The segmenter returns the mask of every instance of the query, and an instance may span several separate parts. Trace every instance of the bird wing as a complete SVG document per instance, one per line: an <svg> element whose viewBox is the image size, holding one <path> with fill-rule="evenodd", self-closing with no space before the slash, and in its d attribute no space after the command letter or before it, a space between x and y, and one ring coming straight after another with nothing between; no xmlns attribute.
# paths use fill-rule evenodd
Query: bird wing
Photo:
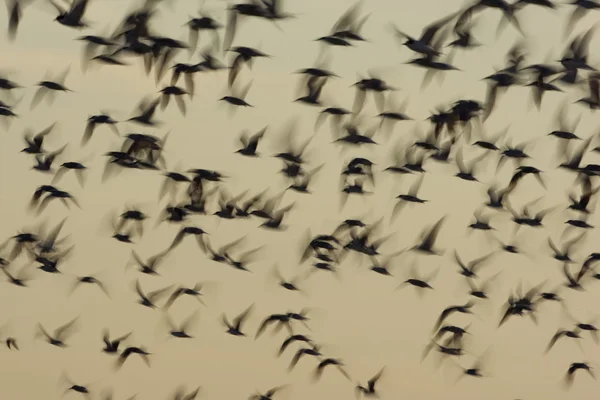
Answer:
<svg viewBox="0 0 600 400"><path fill-rule="evenodd" d="M235 80L240 71L241 68L244 61L244 56L240 54L235 57L235 58L231 65L228 80L229 87L232 88Z"/></svg>
<svg viewBox="0 0 600 400"><path fill-rule="evenodd" d="M272 317L274 316L269 316L263 321L259 327L255 336L255 338L258 338L271 323L275 322L275 319Z"/></svg>
<svg viewBox="0 0 600 400"><path fill-rule="evenodd" d="M18 0L13 0L12 5L7 1L7 6L10 16L8 28L8 33L10 41L15 39L19 23L22 17L22 12L20 4Z"/></svg>
<svg viewBox="0 0 600 400"><path fill-rule="evenodd" d="M547 347L546 352L547 352L552 348L559 338L560 338L565 335L566 332L562 330L559 330L558 332L554 334L549 343Z"/></svg>
<svg viewBox="0 0 600 400"><path fill-rule="evenodd" d="M56 339L60 339L61 337L66 336L70 333L72 328L74 328L75 324L79 317L76 317L62 326L56 329L54 332Z"/></svg>
<svg viewBox="0 0 600 400"><path fill-rule="evenodd" d="M355 97L353 108L353 112L354 114L358 114L362 109L364 105L366 94L364 90L359 87L357 87Z"/></svg>
<svg viewBox="0 0 600 400"><path fill-rule="evenodd" d="M71 8L69 12L70 16L74 18L75 20L80 21L82 18L88 4L88 0L74 0L72 4Z"/></svg>
<svg viewBox="0 0 600 400"><path fill-rule="evenodd" d="M254 304L252 304L245 310L233 320L233 325L238 329L240 329L242 324L244 320L253 308L254 306Z"/></svg>
<svg viewBox="0 0 600 400"><path fill-rule="evenodd" d="M168 286L148 293L148 299L153 302L155 301L153 300L157 300L164 296L169 289L171 289L172 285Z"/></svg>
<svg viewBox="0 0 600 400"><path fill-rule="evenodd" d="M35 94L32 101L31 106L32 109L36 107L41 101L47 93L47 89L45 87L41 86L40 87Z"/></svg>
<svg viewBox="0 0 600 400"><path fill-rule="evenodd" d="M331 30L331 34L333 34L343 30L349 27L357 18L358 10L361 4L360 0L350 7L336 22L333 26Z"/></svg>
<svg viewBox="0 0 600 400"><path fill-rule="evenodd" d="M63 14L66 13L66 9L65 9L58 4L53 0L49 0L50 2L56 9L59 14Z"/></svg>
<svg viewBox="0 0 600 400"><path fill-rule="evenodd" d="M226 30L224 38L223 49L228 50L232 43L235 36L238 14L236 10L230 9L228 17Z"/></svg>
<svg viewBox="0 0 600 400"><path fill-rule="evenodd" d="M59 181L62 176L67 172L67 170L66 168L61 166L62 167L58 168L51 182L53 184L54 184Z"/></svg>
<svg viewBox="0 0 600 400"><path fill-rule="evenodd" d="M129 333L122 335L122 336L115 339L114 338L114 342L120 342L125 340L134 332L129 332Z"/></svg>
<svg viewBox="0 0 600 400"><path fill-rule="evenodd" d="M450 15L443 18L425 27L422 33L421 40L424 43L431 46L431 42L435 35L439 30L439 29L455 17L459 12L455 12Z"/></svg>
<svg viewBox="0 0 600 400"><path fill-rule="evenodd" d="M423 243L426 247L431 249L433 246L438 234L442 224L444 222L445 218L446 217L442 217L431 229L424 240Z"/></svg>
<svg viewBox="0 0 600 400"><path fill-rule="evenodd" d="M185 237L186 233L184 229L181 229L174 239L170 247L169 246L169 250L171 250L177 246L179 244L180 244L184 237Z"/></svg>

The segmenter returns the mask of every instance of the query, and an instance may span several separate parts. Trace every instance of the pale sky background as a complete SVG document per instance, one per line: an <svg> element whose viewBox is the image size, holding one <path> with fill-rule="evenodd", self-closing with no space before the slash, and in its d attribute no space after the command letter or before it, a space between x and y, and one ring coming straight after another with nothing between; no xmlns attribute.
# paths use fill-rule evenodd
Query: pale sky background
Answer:
<svg viewBox="0 0 600 400"><path fill-rule="evenodd" d="M468 237L465 230L491 182L507 183L513 170L507 164L497 178L493 174L498 155L491 153L479 185L454 178L452 168L431 163L419 196L431 202L404 211L391 227L386 222L383 233L396 233L380 250L385 254L412 245L423 227L450 213L437 244L447 251L445 257L417 257L423 275L441 266L432 291L421 299L411 288L394 293L415 256L410 253L397 259L394 279L369 272L367 259L349 258L341 268L341 280L322 272L301 283L309 297L285 291L267 278L275 263L287 278L307 269L299 265L300 245L308 227L313 234L331 232L343 219L369 214L368 222L390 216L394 197L406 191L417 176L402 178L377 172L375 196L351 199L339 213L338 175L344 162L359 154L377 162L376 172L390 165L392 144L411 135L416 122L398 123L391 141L375 136L382 145L352 150L342 157L324 124L310 148L310 166L328 162L313 183L314 196L286 192L282 205L297 202L284 221L287 232L259 231L260 220L231 221L195 216L191 221L208 231L215 246L248 234L247 249L266 244L250 275L206 260L191 238L170 255L160 270L162 277L142 276L133 269L124 270L133 247L111 240L106 217L128 204L139 204L152 218L134 248L144 259L167 247L180 227L173 225L151 229L165 202L157 206L161 175L150 171L127 171L102 185L100 181L106 152L121 145L108 128L100 126L87 146L79 147L87 117L107 109L117 121L130 118L140 98L160 91L152 77L145 77L140 60L132 59L130 67L103 66L81 73L81 33L54 22L53 7L40 1L26 8L15 43L0 37L1 69L25 88L15 92L24 99L14 110L21 116L0 133L0 238L6 238L36 223L25 207L34 190L52 178L30 169L34 160L18 152L25 146L21 135L27 127L38 132L56 120L61 123L43 143L49 151L70 143L58 162L83 161L90 169L85 189L80 188L73 174L66 174L57 186L74 194L84 209L67 210L59 203L51 204L40 218L53 226L68 216L63 232L76 247L58 276L37 271L28 289L3 284L0 294L0 324L8 323L1 333L18 338L21 352L0 351L1 396L9 399L61 398L64 388L57 382L62 370L81 385L91 384L93 399L105 388L113 386L117 400L138 393L140 399L168 399L177 385L203 386L202 399L241 399L284 383L293 385L274 398L301 399L351 398L355 386L330 369L316 385L309 380L317 361L307 358L290 374L286 368L297 346L279 359L274 355L287 333L265 334L255 341L253 335L262 319L272 313L312 307L310 336L325 346L325 356L342 357L353 380L365 383L384 365L388 367L379 387L382 399L596 399L598 383L582 372L569 393L562 392L560 381L571 362L597 361L597 345L584 333L583 354L573 341L560 342L546 357L542 353L555 330L571 326L555 302L541 305L538 327L527 318L514 318L497 331L500 308L520 278L526 288L548 278L548 291L562 282L562 265L550 258L546 242L548 235L560 244L572 176L557 170L556 142L544 135L556 128L552 117L566 95L572 103L586 93L548 94L539 113L533 109L528 88L513 88L497 102L497 108L485 126L488 133L497 133L511 123L510 133L514 143L540 138L528 148L533 164L546 172L548 194L539 207L560 206L548 217L544 230L522 229L523 246L534 258L502 254L480 272L483 278L504 270L489 306L476 306L477 317L454 316L448 321L460 326L472 323L468 351L476 355L493 346L492 377L454 382L457 372L449 363L435 372L436 353L421 363L421 354L440 311L447 306L469 300L451 255L455 247L466 262L488 253L492 247L478 232ZM280 22L283 32L268 22L252 19L241 21L234 44L259 48L273 58L256 60L252 71L242 70L239 83L254 81L246 99L255 108L240 109L232 119L217 100L226 94L226 72L196 75L196 94L184 119L174 104L156 116L165 126L151 131L126 122L118 125L122 133L142 132L162 136L171 130L165 151L169 169L208 168L230 176L224 184L231 193L257 193L268 187L273 195L285 188L278 160L268 157L250 160L234 154L238 134L244 127L254 132L270 125L258 151L265 156L275 152L279 128L291 117L301 118L297 132L304 138L311 134L318 109L295 103L298 76L290 73L313 65L320 47L313 39L327 34L335 21L353 3L346 0L285 2L284 9L299 18ZM484 101L486 86L480 80L504 65L505 52L519 36L510 25L497 40L494 33L501 14L493 9L480 15L474 33L484 47L455 56L454 63L463 72L452 72L420 93L423 70L402 64L413 56L408 49L400 47L388 29L389 22L418 37L423 27L463 6L456 0L365 0L362 13L373 12L361 33L369 40L352 48L333 48L330 69L343 78L330 80L322 93L326 103L351 108L355 93L348 87L373 67L395 88L398 103L409 97L406 114L421 122L437 107L464 97ZM170 314L178 322L200 307L200 321L191 340L165 340L166 333L156 329L161 311L141 307L131 286L139 278L145 291L173 284L213 282L205 297L207 308L188 298L177 301ZM566 44L562 31L570 8L566 5L556 12L530 7L519 14L530 43L531 63L559 59ZM153 355L150 369L139 359L130 359L117 374L112 370L113 358L102 353L101 329L109 328L113 336L135 331L126 344L146 346ZM182 26L197 10L200 2L178 0L171 9L165 5L153 23L159 34L186 41L187 31ZM132 2L95 1L86 13L93 26L90 35L113 31ZM31 112L29 108L36 84L48 73L55 77L71 64L66 84L73 92L59 95L51 108L44 102ZM38 321L50 331L81 314L81 327L64 351L33 338ZM586 293L562 292L572 313L582 320L594 318L600 297L592 280ZM249 338L227 336L219 318L223 312L231 319L253 302L257 304L246 325ZM111 300L94 287L81 287L70 297L66 296L74 277L94 273L107 284ZM577 104L569 107L569 117L583 116L576 133L583 138L596 133L593 114ZM543 194L534 178L527 177L512 200L515 208ZM513 224L505 214L491 220L502 241L511 240ZM224 1L206 1L204 8L225 24ZM581 261L594 250L597 235L592 232L576 256ZM577 32L587 30L599 17L593 14L579 21ZM367 98L366 117L376 116L371 96ZM19 258L11 268L27 265L27 258ZM467 368L474 358L466 355L460 363ZM201 37L199 49L211 43L207 36ZM583 164L600 162L588 153ZM6 26L6 9L0 6L1 20ZM595 38L590 45L592 66L594 62ZM474 148L466 158L481 154ZM189 62L184 52L177 61Z"/></svg>

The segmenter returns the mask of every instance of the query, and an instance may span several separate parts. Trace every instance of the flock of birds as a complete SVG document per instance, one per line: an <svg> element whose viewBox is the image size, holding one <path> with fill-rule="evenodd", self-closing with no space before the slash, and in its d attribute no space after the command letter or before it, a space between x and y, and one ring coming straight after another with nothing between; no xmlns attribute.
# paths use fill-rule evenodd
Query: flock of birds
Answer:
<svg viewBox="0 0 600 400"><path fill-rule="evenodd" d="M89 167L83 162L64 158L64 148L93 146L99 135L116 135L123 144L106 152L102 181L131 176L133 170L162 176L158 197L169 200L155 223L177 225L178 232L170 244L146 259L134 247L143 239L151 213L131 205L110 219L114 246L128 245L140 275L132 284L141 307L155 309L157 321L166 334L185 341L195 338L193 327L199 315L197 308L181 323L174 323L170 310L190 297L206 307L203 283L187 282L150 290L151 280L158 283L168 271L169 258L185 240L194 240L207 262L252 273L252 262L273 263L258 256L267 244L241 251L245 236L220 243L197 219L202 216L223 220L254 220L259 228L285 235L287 216L302 207L302 197L312 194L313 181L330 163L316 164L305 155L327 118L334 144L354 152L339 173L341 214L349 198L365 197L374 192L376 177L388 175L411 185L395 195L395 206L375 220L345 215L333 229L308 236L298 255L288 252L287 264L307 266L293 278L285 278L276 264L271 271L282 291L306 295L307 280L326 273L338 277L349 263L359 264L368 259L369 269L383 279L395 279L397 259L404 265L405 277L397 288L412 287L424 298L437 286L433 281L439 269L427 274L406 258L413 254L436 258L448 253L466 287L462 302L451 303L432 318L433 330L422 357L434 350L445 363L459 368L461 377L488 378L487 350L468 363L470 324L459 324L455 318L461 314L478 317L478 305L495 300L504 302L497 328L526 316L536 323L541 309L556 304L573 321L548 335L549 347L599 340L594 320L578 320L570 313L565 294L581 292L600 275L595 269L600 253L584 254L576 253L590 231L599 187L600 164L583 162L588 154L600 151L593 143L597 135L576 134L578 122L567 121L580 105L592 110L600 109L600 74L588 59L588 45L593 36L593 27L579 34L570 34L586 12L600 9L595 0L577 0L568 5L573 10L565 26L571 38L559 60L536 63L528 59L526 37L521 28L521 12L527 7L559 8L550 0L480 0L424 27L421 36L412 36L392 26L391 33L416 57L406 63L425 70L422 88L448 73L462 74L453 57L481 46L472 33L480 14L499 9L501 16L498 32L510 25L522 36L508 52L505 66L483 79L489 84L485 100L463 98L435 111L427 120L427 134L396 125L416 124L403 105L394 105L390 99L398 89L373 72L354 83L355 96L351 110L322 99L328 83L339 76L329 69L333 48L369 46L362 30L370 14L361 15L360 1L343 14L326 35L316 38L323 49L314 65L300 70L302 92L295 101L314 108L314 132L301 139L296 117L280 128L266 126L255 133L243 132L235 149L240 161L276 156L287 185L276 193L250 188L234 196L226 188L231 175L204 166L186 170L167 168L168 139L172 132L164 127L159 114L174 102L183 116L195 112L190 108L194 97L204 95L195 86L196 76L209 73L226 78L230 93L218 99L228 104L231 119L238 108L260 108L247 98L251 85L239 86L240 79L258 59L272 57L261 50L244 46L238 23L251 17L274 24L284 32L286 21L302 17L284 11L281 0L255 0L228 6L224 25L202 10L183 25L190 35L186 43L160 34L152 25L167 1L147 0L129 13L112 33L100 37L89 30L88 0L73 0L67 7L52 0L7 0L9 39L18 42L19 25L28 14L31 3L48 3L56 7L56 20L85 44L82 69L99 64L128 69L136 57L160 89L158 96L143 98L136 113L122 122L102 111L82 122L81 136L57 148L46 147L57 127L55 123L40 131L26 130L23 153L32 159L34 173L44 174L46 182L33 190L29 211L40 218L61 206L87 209L78 200L76 189L61 186L71 173L84 189ZM525 192L537 183L544 190L551 174L536 168L526 143L513 144L508 136L510 126L491 137L483 127L504 92L519 85L530 88L535 106L540 110L546 92L565 92L583 87L587 92L573 104L563 101L556 113L556 129L543 133L556 139L561 160L558 168L570 174L573 185L567 198L561 200L565 229L560 241L548 237L548 261L559 264L565 280L550 285L547 276L534 283L515 282L508 299L490 294L501 271L487 275L484 267L497 257L530 255L519 238L505 242L498 238L494 220L506 216L528 235L542 235L549 214L557 211L557 207L542 208L537 205L545 196L532 199L516 210L517 192ZM469 261L456 250L437 248L437 235L445 230L446 215L429 225L414 227L401 222L410 208L435 208L436 199L423 196L420 189L431 173L428 166L436 164L454 172L448 190L463 190L462 181L485 187L486 195L468 227L497 247ZM256 332L250 330L254 304L237 315L222 315L223 335L258 338L268 329L286 334L279 339L278 357L291 352L290 370L301 361L314 364L314 378L337 373L354 382L342 358L329 354L311 330L311 308L264 315ZM7 282L27 291L34 272L59 275L73 248L63 231L69 217L56 220L50 230L44 221L35 228L21 230L0 245L0 265ZM107 357L114 357L115 369L142 361L151 367L155 351L133 340L132 333L106 331L97 337ZM26 90L20 82L1 76L0 118L7 136L13 120L28 118L18 93ZM66 83L68 69L59 76L38 82L29 108L53 103L55 96L76 96ZM59 348L67 347L80 317L63 324L37 325L34 335ZM380 251L392 236L380 233L384 224L397 223L412 232L422 231L414 245L400 250L393 242L385 252ZM594 377L594 367L586 350L565 366L565 384L570 385L582 372ZM112 398L112 391L99 391L64 374L65 392L76 392L90 398ZM110 298L110 284L94 274L75 278L72 290L102 290ZM378 381L386 372L384 365L370 380L354 385L357 395L379 396ZM6 325L0 332L5 348L15 352L30 346L27 338L8 335ZM371 159L369 147L389 144L394 163ZM282 148L276 155L261 150L268 137L276 137ZM378 124L368 123L365 104L371 97L377 110ZM201 389L187 390L181 386L171 398L193 400ZM491 160L497 163L493 181L483 180L481 169ZM250 397L259 400L273 400L283 385ZM509 182L498 181L498 170L514 168ZM403 136L400 146L390 144L393 136ZM154 129L167 132L157 136L142 132ZM202 59L187 64L184 57L195 59L198 51ZM231 63L222 61L227 53L235 53ZM465 161L466 152L478 155ZM292 191L294 200L283 204Z"/></svg>

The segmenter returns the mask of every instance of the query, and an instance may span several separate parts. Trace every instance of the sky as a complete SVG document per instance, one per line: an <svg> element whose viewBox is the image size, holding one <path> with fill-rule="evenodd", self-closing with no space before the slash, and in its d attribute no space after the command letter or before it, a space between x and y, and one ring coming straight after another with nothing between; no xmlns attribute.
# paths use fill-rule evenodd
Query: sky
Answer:
<svg viewBox="0 0 600 400"><path fill-rule="evenodd" d="M285 192L281 205L296 204L284 220L285 232L258 230L259 221L220 220L212 216L193 217L193 222L208 232L215 247L246 235L245 250L265 245L247 274L209 261L190 238L166 258L160 277L142 276L128 265L134 248L144 259L168 247L180 227L154 223L168 200L159 201L161 173L128 170L105 182L100 181L107 151L118 148L122 140L100 126L87 146L80 145L87 118L106 109L118 122L131 118L142 96L156 96L168 79L158 84L145 74L141 61L130 57L128 67L94 66L83 72L81 34L110 34L135 2L92 1L86 14L92 28L79 32L56 23L52 5L40 0L27 7L15 43L0 35L1 72L25 87L17 91L16 119L0 129L0 238L7 238L42 221L53 227L67 216L63 232L75 248L57 276L35 270L27 289L3 283L0 292L0 335L17 337L21 351L1 350L2 394L8 398L62 398L66 386L59 378L63 371L78 384L88 385L95 399L107 388L113 388L116 398L168 399L177 385L202 386L201 399L245 398L278 385L291 385L275 397L283 399L350 397L357 381L364 383L385 365L379 389L382 399L533 399L595 398L597 382L581 373L568 393L561 388L560 381L571 362L596 361L597 345L586 335L582 341L583 352L572 342L559 343L547 356L542 353L555 330L572 324L559 304L542 304L537 326L527 318L515 318L497 330L502 305L520 280L525 288L547 280L548 290L562 284L562 265L550 257L547 238L560 242L574 176L558 170L557 142L545 135L556 128L557 108L566 100L569 119L582 118L575 133L586 138L597 133L593 112L572 103L585 95L585 90L547 94L540 112L533 107L529 88L513 87L497 102L495 111L476 134L494 134L506 128L513 144L526 143L533 165L544 171L547 192L527 177L510 201L515 208L543 195L539 208L557 206L540 230L522 229L518 238L529 257L500 254L481 272L484 278L502 271L488 304L477 304L474 316L454 316L450 322L462 326L470 324L466 355L458 362L466 368L489 347L492 355L489 377L456 381L460 369L434 355L420 361L437 316L448 305L466 303L468 296L452 256L454 248L467 261L489 253L497 244L479 232L468 234L467 226L482 203L489 183L507 184L513 169L506 165L496 174L497 154L491 153L481 161L481 183L458 180L455 167L426 164L427 173L419 195L429 202L405 209L393 223L390 218L396 196L409 188L417 176L400 177L379 172L393 163L391 155L397 144L410 147L416 131L427 132L429 113L463 97L484 101L487 85L481 80L503 66L506 52L520 36L510 25L496 38L500 13L492 9L477 17L474 35L483 46L469 53L457 53L453 62L460 70L449 72L422 91L423 71L405 63L413 56L392 34L391 25L417 37L425 25L465 6L461 1L365 0L361 12L372 14L361 32L367 40L351 48L330 48L330 69L341 77L329 80L321 95L325 104L352 109L354 82L372 72L397 89L388 98L408 104L405 112L415 120L397 124L390 139L379 133L373 138L379 144L346 151L335 145L327 124L314 133L318 109L296 103L299 69L313 66L321 46L314 39L327 34L338 17L354 3L344 0L284 2L283 8L297 17L275 24L248 18L239 24L234 45L255 47L272 57L255 60L252 70L243 69L238 81L252 84L246 100L254 106L238 110L232 118L219 98L228 94L226 71L197 74L195 95L184 118L174 104L156 114L163 126L147 130L126 121L118 124L121 133L169 134L165 149L168 170L203 168L221 171L227 178L223 185L232 194L264 191L277 196L289 185L278 173L281 164L270 155L282 150L282 128L294 118L296 135L302 140L314 134L307 156L311 167L326 165L316 176L311 196ZM337 277L321 272L300 283L306 295L284 291L269 275L276 264L287 278L309 269L298 262L307 233L330 233L345 218L361 217L370 222L384 217L382 234L393 234L380 250L385 255L413 245L421 230L447 214L438 242L445 255L429 257L406 253L394 260L393 278L371 273L367 258L347 257ZM84 189L71 174L65 175L57 186L74 194L83 209L52 204L37 218L26 208L33 191L53 178L31 169L34 160L20 152L27 128L37 132L58 121L43 145L52 150L68 145L57 162L80 161L89 168ZM254 331L267 314L309 309L310 334L328 356L342 358L353 382L330 369L317 384L310 380L315 360L303 360L292 373L286 371L291 355L275 356L286 333L267 333L255 340ZM138 278L145 290L206 281L205 307L188 298L178 301L168 313L177 322L199 309L200 320L189 341L170 338L160 321L163 310L149 310L137 304L133 285ZM558 60L568 42L563 35L569 7L564 5L553 11L529 7L518 14L526 34L530 63ZM370 157L376 164L376 185L366 189L374 194L350 199L341 211L338 178L344 163L354 156ZM114 359L102 353L102 330L108 328L113 335L134 331L127 344L144 346L151 352L151 368L133 358L117 373L112 368ZM158 34L186 41L185 22L201 8L199 2L180 0L162 6L152 25ZM139 206L151 216L143 237L128 245L112 240L110 216L128 206ZM581 320L593 320L600 296L592 280L584 293L562 292L571 313ZM63 350L34 338L38 322L51 330L80 315L80 327ZM52 105L43 102L33 110L29 109L38 81L60 75L69 66L65 84L72 92L59 94ZM424 276L439 268L430 292L421 297L411 288L394 291L415 264ZM235 155L240 131L256 132L268 125L257 160ZM248 338L227 336L220 322L223 313L232 318L254 302L255 308L247 322ZM513 238L514 225L506 214L490 214L495 236L506 242ZM69 296L75 277L90 274L105 282L110 295L82 286ZM225 24L227 2L206 0L201 9ZM578 262L596 250L597 233L592 231L576 254ZM366 126L378 125L373 99L367 96ZM579 21L576 32L584 32L596 21L593 14ZM199 54L180 53L177 62L200 62ZM35 269L27 258L18 258L11 267ZM207 48L211 38L201 36L198 50ZM468 160L481 154L477 149L464 152ZM590 152L582 163L599 163ZM0 7L0 19L6 26L6 10ZM228 54L219 58L229 64L233 56ZM590 64L595 65L594 39ZM75 399L79 394L70 392L64 398Z"/></svg>

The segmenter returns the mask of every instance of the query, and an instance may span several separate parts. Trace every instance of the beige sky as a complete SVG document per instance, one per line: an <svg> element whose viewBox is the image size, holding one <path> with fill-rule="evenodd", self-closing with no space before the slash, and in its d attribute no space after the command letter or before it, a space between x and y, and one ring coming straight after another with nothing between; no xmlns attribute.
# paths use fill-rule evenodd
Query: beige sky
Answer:
<svg viewBox="0 0 600 400"><path fill-rule="evenodd" d="M481 274L487 276L503 271L491 306L477 306L477 318L455 317L450 322L470 326L473 336L467 350L476 356L491 345L495 355L491 367L494 376L479 380L467 378L454 386L455 372L448 364L434 372L436 358L419 361L439 312L448 305L464 303L467 298L451 256L454 247L467 261L488 253L492 246L478 233L466 237L466 229L490 182L507 183L512 171L506 166L494 177L497 155L490 155L479 184L457 180L452 169L429 163L420 195L431 202L404 211L392 226L385 225L385 233L396 233L381 249L384 254L412 245L421 228L450 213L439 238L439 247L448 250L445 257L418 257L418 264L425 274L441 266L433 291L420 299L412 289L394 292L415 256L410 254L397 259L394 279L368 272L366 259L347 258L339 279L318 273L303 284L309 298L284 291L268 280L268 271L277 263L286 277L309 268L298 264L301 240L309 227L313 233L329 233L341 220L370 212L370 221L391 215L394 197L407 189L416 177L397 178L379 172L374 196L351 199L339 213L338 175L343 162L358 154L375 160L377 172L389 165L392 143L409 139L416 122L398 123L392 142L375 135L379 146L350 151L342 157L325 124L310 147L311 166L328 162L315 181L311 197L286 192L283 203L297 203L284 222L289 228L284 233L258 230L259 221L227 221L195 216L193 221L208 231L216 245L248 234L248 248L266 244L259 261L251 265L252 275L208 262L192 241L183 243L164 263L161 278L142 276L125 268L132 247L115 242L105 228L107 214L138 202L154 219L165 204L157 205L161 177L157 173L128 171L104 184L100 182L105 153L120 144L108 129L100 127L84 149L79 145L87 117L107 108L118 121L130 118L138 100L159 90L136 59L129 68L100 67L81 74L79 33L55 23L52 7L41 2L27 8L15 43L0 38L1 68L25 88L17 92L25 97L15 110L21 117L0 132L0 238L8 237L35 222L25 207L34 189L52 178L30 170L33 160L18 152L23 148L22 133L27 127L39 131L57 120L60 124L44 143L50 151L70 142L59 162L82 161L91 169L83 191L73 176L66 175L57 186L74 194L84 209L68 211L59 204L51 204L40 218L53 225L68 215L64 231L76 248L59 276L37 272L28 289L5 284L0 292L0 324L8 322L7 333L18 338L22 352L3 351L0 358L1 394L7 398L61 398L63 389L56 382L63 369L80 384L91 382L96 399L104 387L114 387L117 400L139 392L139 399L167 399L176 385L203 386L202 399L242 399L280 384L293 384L281 399L353 397L353 385L331 369L317 385L310 382L314 360L303 360L292 374L285 371L292 354L274 357L286 334L252 339L261 319L271 313L313 307L310 336L325 346L325 355L343 358L354 381L365 382L385 364L388 371L380 383L381 398L434 399L595 399L598 383L581 373L569 394L562 393L559 382L571 362L594 360L598 347L584 334L584 354L568 340L543 357L543 351L554 331L567 323L556 304L543 304L538 327L519 317L496 330L500 307L520 278L528 285L548 279L548 289L561 283L561 265L550 258L546 243L548 235L558 242L567 216L563 212L573 178L556 169L556 143L544 135L554 129L552 116L565 95L575 102L582 93L548 94L541 113L532 109L529 90L518 87L499 100L485 130L495 134L511 123L510 135L515 143L539 137L528 149L534 165L545 171L549 191L541 206L560 205L543 230L523 230L524 246L534 259L500 255ZM243 70L238 80L253 83L246 100L256 107L239 110L231 120L217 99L226 95L226 73L197 75L195 96L184 119L173 104L157 116L165 125L153 132L125 122L118 126L122 133L141 132L162 135L171 130L165 151L169 168L211 168L230 176L225 185L232 193L270 191L276 195L286 184L277 173L280 163L269 157L250 161L234 154L238 132L245 128L254 131L270 125L258 152L273 154L280 129L289 117L299 117L298 135L310 136L318 110L293 102L298 78L290 73L312 65L320 46L312 40L327 33L334 22L352 3L345 0L286 2L284 7L299 18L281 22L282 32L265 21L246 20L239 26L235 44L258 48L274 58L256 60L253 71ZM425 25L461 7L458 1L373 0L364 2L363 12L373 12L362 33L369 41L352 48L332 49L331 69L342 77L328 82L322 97L331 104L351 108L354 94L349 86L373 67L398 91L397 102L409 98L407 114L422 121L437 107L460 98L484 99L485 85L479 80L503 65L504 54L518 36L510 26L497 40L494 36L500 13L490 10L479 17L475 35L486 46L454 58L459 69L420 93L421 70L401 64L411 58L410 50L398 46L387 27L391 22L416 37ZM141 308L131 287L138 277L146 290L182 283L213 282L192 341L168 339L156 328L160 312ZM559 58L565 45L562 34L567 6L554 13L532 7L519 14L530 41L533 62ZM117 375L111 370L111 358L100 352L103 327L117 335L133 330L131 345L145 345L152 354L152 369L133 359ZM199 2L178 0L171 11L165 6L155 24L159 33L184 41L188 33L181 27L196 10ZM59 95L51 108L45 103L29 111L36 84L47 73L57 75L69 64L72 70L65 83L74 92ZM37 322L52 330L78 314L83 324L64 351L33 339ZM119 8L120 2L99 0L91 4L88 16L97 35L113 29L128 7ZM179 228L165 225L153 230L149 221L145 235L133 247L145 258L167 247ZM582 319L592 319L600 297L591 281L587 293L563 293L572 312ZM225 334L219 320L222 312L232 318L253 302L257 305L246 326L252 338L236 338ZM96 274L107 282L111 300L92 288L81 288L67 298L73 275ZM578 106L569 107L569 117L583 116L576 134L586 137L595 133L594 114ZM534 180L526 179L513 201L516 207L543 194ZM185 299L173 306L172 317L178 322L199 307L193 300ZM503 241L510 238L514 226L504 214L491 220ZM224 1L206 1L205 9L225 23ZM596 234L591 234L577 256L579 261L595 250ZM584 31L596 20L591 15L579 22L577 30ZM365 117L376 116L370 97ZM583 162L599 163L590 153ZM15 261L15 268L27 264L25 258ZM466 355L462 362L466 368L473 358ZM469 150L467 158L480 154Z"/></svg>

